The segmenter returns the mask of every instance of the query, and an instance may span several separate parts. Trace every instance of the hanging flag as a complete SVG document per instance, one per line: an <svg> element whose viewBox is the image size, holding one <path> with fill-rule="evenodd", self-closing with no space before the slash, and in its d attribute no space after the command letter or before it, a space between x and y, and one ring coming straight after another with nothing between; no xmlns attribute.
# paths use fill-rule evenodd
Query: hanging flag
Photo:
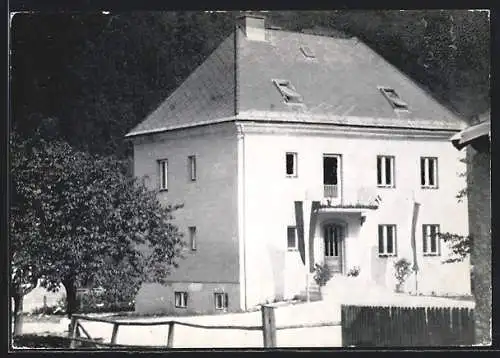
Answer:
<svg viewBox="0 0 500 358"><path fill-rule="evenodd" d="M296 224L298 244L298 248L302 262L306 265L305 254L305 243L304 226L304 222L303 201L295 201L294 204L295 208L295 212Z"/></svg>
<svg viewBox="0 0 500 358"><path fill-rule="evenodd" d="M416 241L416 228L420 203L415 202L414 200L413 209L412 221L411 232L411 243L413 254L413 269L416 273L418 270L417 256Z"/></svg>

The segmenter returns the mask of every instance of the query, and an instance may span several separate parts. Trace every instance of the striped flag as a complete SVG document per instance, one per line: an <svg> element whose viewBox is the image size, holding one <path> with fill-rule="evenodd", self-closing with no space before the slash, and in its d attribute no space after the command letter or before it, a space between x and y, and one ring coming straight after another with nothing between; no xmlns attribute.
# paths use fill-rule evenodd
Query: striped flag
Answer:
<svg viewBox="0 0 500 358"><path fill-rule="evenodd" d="M416 241L416 228L420 203L415 202L414 200L413 209L412 219L411 234L411 243L413 254L413 269L416 273L418 270L417 256Z"/></svg>

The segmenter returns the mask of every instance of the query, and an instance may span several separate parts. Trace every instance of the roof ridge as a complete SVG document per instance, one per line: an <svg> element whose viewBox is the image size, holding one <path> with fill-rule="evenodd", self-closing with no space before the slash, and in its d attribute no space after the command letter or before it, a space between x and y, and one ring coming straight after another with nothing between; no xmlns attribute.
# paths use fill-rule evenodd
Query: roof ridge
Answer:
<svg viewBox="0 0 500 358"><path fill-rule="evenodd" d="M349 41L351 40L358 39L359 42L359 40L356 36L352 35L346 35L348 34L345 35L350 37L340 37L332 36L325 34L309 33L301 31L297 31L282 29L270 28L266 27L265 30L267 32L279 32L292 34L303 35L313 37L323 37L340 40L345 40Z"/></svg>

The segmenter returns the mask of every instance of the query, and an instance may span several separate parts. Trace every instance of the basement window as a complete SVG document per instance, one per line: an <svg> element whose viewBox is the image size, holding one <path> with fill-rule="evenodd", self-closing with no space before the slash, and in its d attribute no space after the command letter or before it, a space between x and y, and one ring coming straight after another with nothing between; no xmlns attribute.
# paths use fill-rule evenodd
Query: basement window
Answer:
<svg viewBox="0 0 500 358"><path fill-rule="evenodd" d="M302 104L303 100L301 95L297 92L294 86L287 80L273 80L273 82L276 86L280 93L283 97L284 98L284 102L288 104Z"/></svg>
<svg viewBox="0 0 500 358"><path fill-rule="evenodd" d="M400 98L400 97L397 93L393 88L383 87L379 87L379 89L383 94L395 110L403 110L408 111L408 104Z"/></svg>
<svg viewBox="0 0 500 358"><path fill-rule="evenodd" d="M175 307L178 308L187 308L187 304L188 296L187 292L174 292L175 303Z"/></svg>
<svg viewBox="0 0 500 358"><path fill-rule="evenodd" d="M313 59L315 58L315 54L312 51L308 46L301 46L300 49L304 55L305 57Z"/></svg>
<svg viewBox="0 0 500 358"><path fill-rule="evenodd" d="M215 308L217 310L226 310L228 307L228 295L227 293L217 292L215 294L214 292Z"/></svg>

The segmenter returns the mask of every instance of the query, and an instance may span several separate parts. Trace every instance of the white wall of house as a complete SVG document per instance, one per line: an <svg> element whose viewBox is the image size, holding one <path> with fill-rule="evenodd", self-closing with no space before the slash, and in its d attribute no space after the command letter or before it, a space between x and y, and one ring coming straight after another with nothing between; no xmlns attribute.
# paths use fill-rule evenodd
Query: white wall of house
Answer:
<svg viewBox="0 0 500 358"><path fill-rule="evenodd" d="M136 300L139 311L174 311L178 313L187 312L213 311L213 294L215 289L225 290L230 293L229 302L232 309L240 309L239 284L239 254L237 204L237 140L234 123L191 128L138 138L134 143L134 174L139 177L146 176L146 184L152 188L158 188L159 178L158 160L168 159L168 191L159 192L159 200L166 204L184 204L183 208L174 212L174 222L184 234L184 239L187 244L183 259L179 260L179 268L173 269L169 277L170 284L160 289L155 285L147 284L142 287ZM175 309L173 303L174 291L190 291L187 309ZM187 156L196 156L196 181L191 181ZM188 227L196 226L196 251L191 251Z"/></svg>
<svg viewBox="0 0 500 358"><path fill-rule="evenodd" d="M432 133L428 135L391 130L381 131L339 129L335 131L311 126L265 125L243 124L244 139L245 227L247 287L247 303L249 307L260 302L298 293L305 283L304 269L298 252L287 252L286 229L288 225L295 225L294 201L308 198L314 200L322 199L323 181L322 157L324 153L342 155L342 196L344 204L356 202L363 192L381 196L383 202L378 209L367 213L365 222L361 225L358 217L351 213L347 219L350 233L346 239L346 270L359 264L362 274L381 284L393 287L395 283L392 263L403 256L412 262L412 254L410 242L411 212L414 197L421 204L416 236L420 269L419 284L420 292L451 293L470 293L470 287L468 262L453 265L440 263L447 258L448 251L443 242L441 257L422 257L422 224L439 224L442 232L448 231L464 235L468 232L466 202L458 203L455 195L465 186L465 179L458 174L465 170L465 164L458 162L461 155L448 143L449 133ZM378 224L397 224L397 257L378 258ZM377 188L376 155L394 155L396 188ZM438 157L438 189L420 189L420 157ZM298 152L298 177L288 178L285 172L285 152ZM315 252L322 252L318 245Z"/></svg>

